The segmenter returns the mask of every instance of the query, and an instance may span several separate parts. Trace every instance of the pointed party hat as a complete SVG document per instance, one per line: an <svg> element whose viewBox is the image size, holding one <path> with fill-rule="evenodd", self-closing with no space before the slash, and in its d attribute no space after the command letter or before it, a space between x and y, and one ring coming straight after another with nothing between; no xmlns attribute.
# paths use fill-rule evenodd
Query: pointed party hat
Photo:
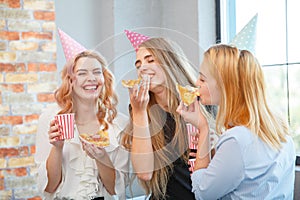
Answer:
<svg viewBox="0 0 300 200"><path fill-rule="evenodd" d="M140 44L150 39L150 37L134 32L128 30L124 30L127 36L135 50L136 52L138 49Z"/></svg>
<svg viewBox="0 0 300 200"><path fill-rule="evenodd" d="M78 54L86 50L86 48L84 47L72 38L67 34L60 29L58 29L58 31L61 42L65 56L66 60L68 61L74 57Z"/></svg>
<svg viewBox="0 0 300 200"><path fill-rule="evenodd" d="M257 18L258 14L256 14L246 25L233 39L233 40L229 43L234 45L240 49L245 49L255 53L256 39L256 34Z"/></svg>

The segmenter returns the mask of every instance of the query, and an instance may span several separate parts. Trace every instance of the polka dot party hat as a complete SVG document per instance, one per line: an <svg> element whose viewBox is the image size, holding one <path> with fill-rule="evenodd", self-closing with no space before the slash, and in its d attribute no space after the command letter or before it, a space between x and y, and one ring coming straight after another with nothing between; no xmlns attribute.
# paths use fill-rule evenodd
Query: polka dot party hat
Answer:
<svg viewBox="0 0 300 200"><path fill-rule="evenodd" d="M66 60L68 61L74 57L78 54L86 50L86 48L84 47L72 38L67 34L60 29L58 29L58 31L61 42L65 56Z"/></svg>
<svg viewBox="0 0 300 200"><path fill-rule="evenodd" d="M229 43L234 45L240 49L245 49L250 51L253 53L255 53L256 40L256 33L257 19L257 15L259 14L256 14L246 25L233 39L233 40Z"/></svg>
<svg viewBox="0 0 300 200"><path fill-rule="evenodd" d="M150 39L150 37L134 32L127 30L125 30L125 32L127 36L135 50L136 52L138 49L140 44L149 39Z"/></svg>

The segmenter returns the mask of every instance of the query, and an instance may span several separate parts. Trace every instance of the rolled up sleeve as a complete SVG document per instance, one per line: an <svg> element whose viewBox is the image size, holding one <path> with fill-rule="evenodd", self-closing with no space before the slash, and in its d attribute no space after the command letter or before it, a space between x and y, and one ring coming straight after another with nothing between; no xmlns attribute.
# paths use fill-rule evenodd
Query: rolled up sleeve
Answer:
<svg viewBox="0 0 300 200"><path fill-rule="evenodd" d="M208 167L203 169L196 170L192 175L192 190L195 194L196 199L200 200L201 199L209 200L210 199L217 199L227 194L236 188L241 182L244 176L244 165L242 157L241 150L237 142L233 137L229 139L224 141L219 146L217 152Z"/></svg>

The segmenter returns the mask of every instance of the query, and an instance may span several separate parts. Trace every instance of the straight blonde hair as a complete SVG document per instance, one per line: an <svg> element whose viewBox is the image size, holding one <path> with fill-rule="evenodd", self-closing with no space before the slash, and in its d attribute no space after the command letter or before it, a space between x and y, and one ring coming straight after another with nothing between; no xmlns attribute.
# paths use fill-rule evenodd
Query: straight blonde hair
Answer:
<svg viewBox="0 0 300 200"><path fill-rule="evenodd" d="M176 89L176 83L183 85L189 85L194 86L195 84L197 72L190 64L180 47L175 43L169 40L162 38L151 38L140 45L140 47L146 48L153 56L166 75L166 83L167 93L166 98L168 102L168 111L175 121L176 125L174 136L170 144L166 145L163 129L158 130L158 127L163 127L163 124L166 120L166 112L158 106L153 93L149 91L150 99L147 109L150 125L151 140L154 154L155 169L151 181L140 181L147 194L152 193L154 199L166 199L166 191L169 174L173 170L172 162L179 158L183 159L187 164L188 156L187 152L188 148L188 141L186 128L186 124L181 116L175 111L179 105L180 99ZM131 148L132 134L132 119L130 124L125 131L126 133L122 140L125 147L129 149Z"/></svg>
<svg viewBox="0 0 300 200"><path fill-rule="evenodd" d="M219 44L211 47L205 52L204 57L210 63L209 70L212 75L216 80L221 92L221 98L216 119L216 131L221 134L225 130L237 126L244 126L249 129L271 147L278 150L282 147L281 143L286 141L285 136L288 135L288 124L281 118L273 114L268 105L266 98L264 77L261 65L259 63L252 53L246 50L240 50L235 47L223 44Z"/></svg>

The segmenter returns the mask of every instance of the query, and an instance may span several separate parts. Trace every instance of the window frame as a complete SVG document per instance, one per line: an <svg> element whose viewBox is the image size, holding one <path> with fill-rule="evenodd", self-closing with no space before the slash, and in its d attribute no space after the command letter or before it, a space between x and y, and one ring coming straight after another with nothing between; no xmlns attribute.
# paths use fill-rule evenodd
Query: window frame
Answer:
<svg viewBox="0 0 300 200"><path fill-rule="evenodd" d="M215 0L216 10L216 43L227 43L233 39L233 38L236 34L236 0ZM288 39L288 28L286 24L286 36L285 34L286 40L286 54L287 54L285 63L269 63L261 66L266 67L286 67L287 79L286 78L287 96L287 115L289 126L290 124L290 111L289 100L290 102L289 93L289 69L290 65L299 64L300 60L299 63L289 63L288 60L288 50L289 52L288 44L289 46ZM296 160L295 164L299 166L300 166L300 158L299 151L296 156ZM285 20L287 21L288 18L287 13L288 12L287 7L287 0L285 2Z"/></svg>

